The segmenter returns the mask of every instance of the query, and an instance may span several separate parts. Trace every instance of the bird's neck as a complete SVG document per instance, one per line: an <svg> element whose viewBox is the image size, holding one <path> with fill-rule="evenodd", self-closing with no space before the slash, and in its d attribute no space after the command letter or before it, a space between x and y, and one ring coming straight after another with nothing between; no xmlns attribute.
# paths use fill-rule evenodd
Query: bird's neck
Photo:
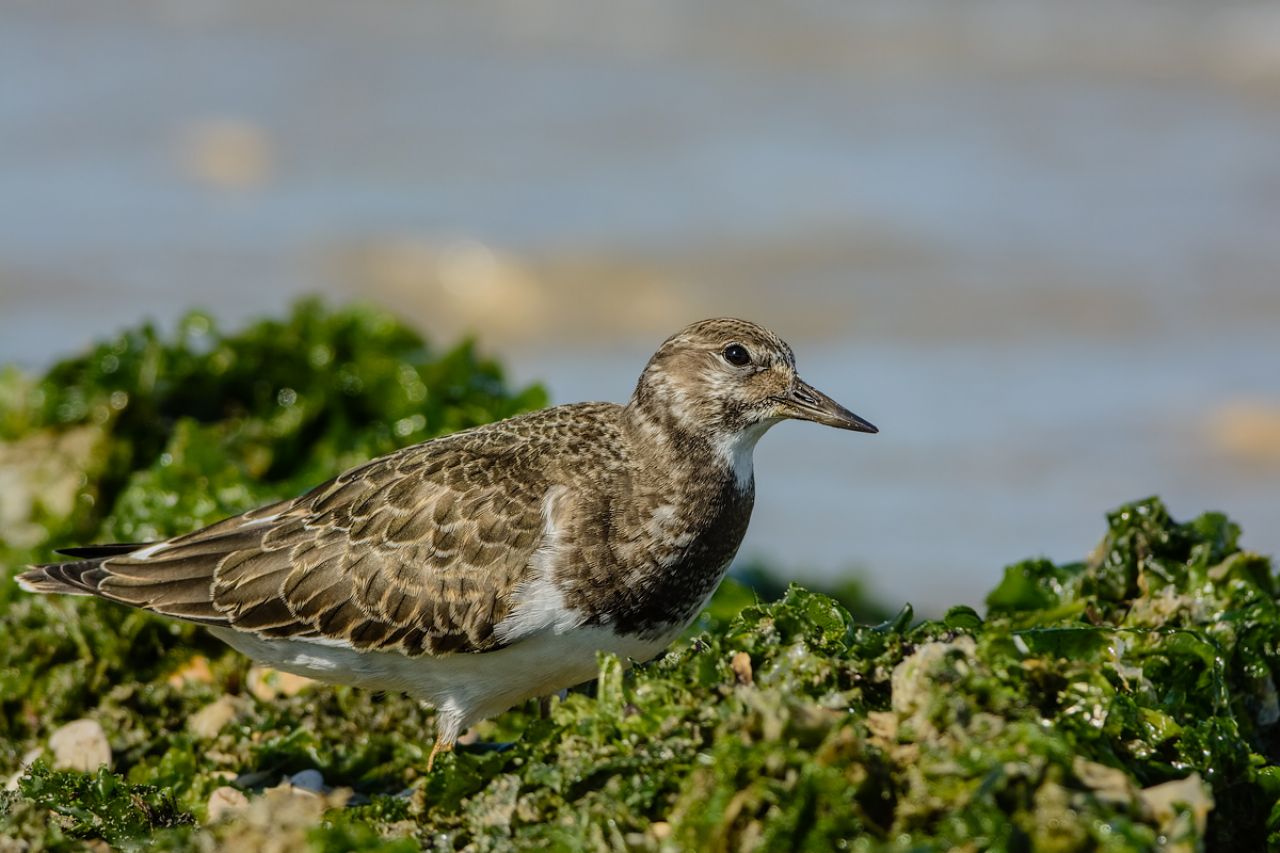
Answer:
<svg viewBox="0 0 1280 853"><path fill-rule="evenodd" d="M642 397L635 397L624 409L626 426L635 445L661 464L654 473L676 480L690 478L706 481L708 486L725 484L729 480L737 492L748 493L754 489L753 451L757 442L773 422L758 423L741 430L696 429L687 425L668 407L656 405Z"/></svg>

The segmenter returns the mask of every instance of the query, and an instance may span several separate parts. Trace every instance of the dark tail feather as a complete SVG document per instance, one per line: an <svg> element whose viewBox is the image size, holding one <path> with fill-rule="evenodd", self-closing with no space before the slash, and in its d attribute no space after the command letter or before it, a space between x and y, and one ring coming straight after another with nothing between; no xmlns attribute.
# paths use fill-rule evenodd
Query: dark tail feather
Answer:
<svg viewBox="0 0 1280 853"><path fill-rule="evenodd" d="M114 543L59 549L55 552L80 559L69 562L30 566L28 570L18 575L16 579L20 586L29 592L86 595L99 595L99 584L108 574L99 567L105 558L131 553L144 547L150 543Z"/></svg>
<svg viewBox="0 0 1280 853"><path fill-rule="evenodd" d="M131 553L154 543L111 543L60 549L56 549L55 553L82 559L93 559L114 556Z"/></svg>
<svg viewBox="0 0 1280 853"><path fill-rule="evenodd" d="M16 579L19 585L28 592L84 595L98 595L98 585L107 573L99 567L101 560L84 560L73 562L32 566L26 571L18 575Z"/></svg>
<svg viewBox="0 0 1280 853"><path fill-rule="evenodd" d="M228 621L212 606L210 587L212 579L207 577L170 577L167 582L145 583L145 575L121 574L120 567L106 568L112 558L138 551L151 543L113 544L64 549L57 553L88 558L65 562L30 566L15 577L19 586L26 591L35 593L95 596L119 603L200 624L223 625ZM156 563L155 567L163 567L164 563ZM122 568L134 569L132 565Z"/></svg>

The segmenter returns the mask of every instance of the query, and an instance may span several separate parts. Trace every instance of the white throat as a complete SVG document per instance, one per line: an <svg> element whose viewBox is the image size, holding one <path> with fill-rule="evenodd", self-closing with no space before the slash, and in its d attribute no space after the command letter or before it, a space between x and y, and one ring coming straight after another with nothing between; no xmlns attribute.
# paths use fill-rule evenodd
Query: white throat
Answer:
<svg viewBox="0 0 1280 853"><path fill-rule="evenodd" d="M761 436L779 420L769 419L752 425L741 431L720 436L713 444L716 453L733 473L737 489L741 492L751 487L753 476L753 451Z"/></svg>

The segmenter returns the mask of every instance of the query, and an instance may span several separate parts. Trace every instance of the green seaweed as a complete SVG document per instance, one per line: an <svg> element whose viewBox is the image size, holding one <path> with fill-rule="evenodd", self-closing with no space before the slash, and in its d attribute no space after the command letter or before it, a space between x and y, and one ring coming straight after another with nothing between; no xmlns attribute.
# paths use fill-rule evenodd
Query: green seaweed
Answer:
<svg viewBox="0 0 1280 853"><path fill-rule="evenodd" d="M1280 706L1273 665L1280 642L1277 581L1268 559L1239 549L1239 528L1215 512L1181 524L1153 497L1112 511L1102 543L1083 561L1059 565L1040 559L1009 566L984 612L957 606L937 620L917 621L909 606L892 616L847 584L836 597L776 582L763 566L739 567L684 639L657 661L632 668L604 655L598 681L540 709L530 702L478 727L482 741L510 741L507 749L464 747L425 772L433 713L404 697L320 685L260 698L252 693L248 663L197 629L93 600L27 596L0 572L0 781L14 778L14 789L0 795L0 844L62 849L93 841L177 850L274 842L282 849L682 849L1033 850L1261 849L1280 847ZM540 388L509 392L498 369L467 344L439 353L391 317L370 309L329 310L309 301L284 318L228 335L194 314L169 337L143 326L58 365L40 379L0 370L0 463L31 481L27 500L6 503L0 560L12 570L66 543L165 536L306 488L345 467L400 445L544 404ZM114 769L87 774L47 768L49 735L82 716L100 722L111 745ZM273 787L290 774L313 769L349 795L310 799ZM250 794L250 808L209 823L209 796L228 783ZM192 716L229 695L235 710L216 731L191 725Z"/></svg>
<svg viewBox="0 0 1280 853"><path fill-rule="evenodd" d="M154 785L132 785L104 767L92 774L72 771L52 771L42 762L36 762L20 779L18 789L23 797L69 819L65 831L72 837L101 838L111 843L129 842L162 829L191 825L194 821L191 815L178 809L171 794Z"/></svg>

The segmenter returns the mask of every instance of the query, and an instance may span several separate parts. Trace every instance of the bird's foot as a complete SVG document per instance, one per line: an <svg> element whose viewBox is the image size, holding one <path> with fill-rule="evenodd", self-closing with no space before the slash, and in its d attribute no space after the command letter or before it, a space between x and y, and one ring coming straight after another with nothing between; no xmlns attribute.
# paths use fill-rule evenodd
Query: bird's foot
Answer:
<svg viewBox="0 0 1280 853"><path fill-rule="evenodd" d="M444 752L453 752L455 745L453 741L445 742L437 739L429 756L427 764L427 771L431 773L437 754Z"/></svg>

